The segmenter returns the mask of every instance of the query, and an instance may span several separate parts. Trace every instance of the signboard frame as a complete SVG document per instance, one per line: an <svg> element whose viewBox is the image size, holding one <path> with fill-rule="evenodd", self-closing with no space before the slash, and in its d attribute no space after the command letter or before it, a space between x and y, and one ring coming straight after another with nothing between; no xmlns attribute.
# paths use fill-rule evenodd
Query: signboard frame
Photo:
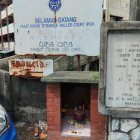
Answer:
<svg viewBox="0 0 140 140"><path fill-rule="evenodd" d="M107 76L107 60L108 48L107 48L109 43L108 42L108 36L110 32L116 33L121 32L119 33L132 32L140 32L140 23L138 22L110 22L106 23L102 23L101 30L101 35L100 58L100 74L99 91L99 96L98 100L99 106L99 112L105 115L111 115L115 117L124 117L135 118L139 118L140 114L140 108L118 107L107 107L106 104L106 98Z"/></svg>

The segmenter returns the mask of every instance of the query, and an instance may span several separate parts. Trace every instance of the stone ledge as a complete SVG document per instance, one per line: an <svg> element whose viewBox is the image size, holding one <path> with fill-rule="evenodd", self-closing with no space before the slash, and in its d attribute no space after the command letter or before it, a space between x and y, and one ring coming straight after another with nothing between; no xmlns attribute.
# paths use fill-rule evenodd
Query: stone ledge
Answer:
<svg viewBox="0 0 140 140"><path fill-rule="evenodd" d="M97 84L99 81L99 73L97 72L81 71L56 71L58 72L54 72L53 74L46 76L48 77L44 77L40 80L43 82L50 83L86 83Z"/></svg>

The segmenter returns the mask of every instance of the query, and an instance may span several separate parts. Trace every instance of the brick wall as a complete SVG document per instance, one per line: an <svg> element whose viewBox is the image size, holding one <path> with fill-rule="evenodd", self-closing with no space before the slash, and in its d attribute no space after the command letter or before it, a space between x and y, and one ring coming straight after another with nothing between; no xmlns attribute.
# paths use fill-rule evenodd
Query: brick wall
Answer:
<svg viewBox="0 0 140 140"><path fill-rule="evenodd" d="M60 84L48 84L46 90L47 113L48 131L48 140L104 140L105 138L105 117L98 113L98 86L96 85L92 85L91 88L91 113L90 117L91 121L91 136L90 138L78 137L61 137L61 100L61 88Z"/></svg>
<svg viewBox="0 0 140 140"><path fill-rule="evenodd" d="M106 118L98 112L98 85L91 85L91 117L90 115L91 119L91 134L92 140L104 140L105 138L105 132L106 122Z"/></svg>
<svg viewBox="0 0 140 140"><path fill-rule="evenodd" d="M47 85L46 98L47 96L46 102L47 100L47 115L48 131L48 139L51 140L58 140L60 139L61 131L61 115L60 110L61 112L60 107L61 103L60 99L61 100L60 96L61 98L60 93L60 84L57 84L53 85Z"/></svg>

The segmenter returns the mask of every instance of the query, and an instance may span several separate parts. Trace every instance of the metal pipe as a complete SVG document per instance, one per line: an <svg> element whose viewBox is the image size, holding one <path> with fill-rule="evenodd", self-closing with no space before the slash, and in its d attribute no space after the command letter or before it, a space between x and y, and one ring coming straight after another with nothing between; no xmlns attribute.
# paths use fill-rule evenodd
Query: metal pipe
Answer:
<svg viewBox="0 0 140 140"><path fill-rule="evenodd" d="M78 61L77 65L78 63L77 67L77 71L80 71L80 55L77 55L77 63Z"/></svg>
<svg viewBox="0 0 140 140"><path fill-rule="evenodd" d="M8 46L10 52L10 40L9 27L8 28L9 24L8 9L8 0L6 0L6 16L7 28L7 32L8 42Z"/></svg>

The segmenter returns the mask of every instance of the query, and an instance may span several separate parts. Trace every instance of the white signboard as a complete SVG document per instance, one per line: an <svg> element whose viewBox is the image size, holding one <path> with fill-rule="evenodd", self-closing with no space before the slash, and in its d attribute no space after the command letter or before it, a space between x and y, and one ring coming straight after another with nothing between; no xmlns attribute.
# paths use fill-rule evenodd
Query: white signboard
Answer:
<svg viewBox="0 0 140 140"><path fill-rule="evenodd" d="M49 54L56 55L66 55L71 56L79 54L90 56L94 56L99 55L100 27L102 19L103 7L103 0L13 0L14 8L15 32L15 38L16 44L15 48L16 54L36 54L51 55Z"/></svg>
<svg viewBox="0 0 140 140"><path fill-rule="evenodd" d="M53 60L49 59L48 60L38 59L10 59L9 62L9 67L10 75L18 76L31 77L40 77L47 76L52 73L53 73Z"/></svg>
<svg viewBox="0 0 140 140"><path fill-rule="evenodd" d="M119 32L121 33L109 33L108 39L107 58L107 71L106 92L106 106L109 107L115 107L136 108L140 108L140 33L138 32L123 33Z"/></svg>

